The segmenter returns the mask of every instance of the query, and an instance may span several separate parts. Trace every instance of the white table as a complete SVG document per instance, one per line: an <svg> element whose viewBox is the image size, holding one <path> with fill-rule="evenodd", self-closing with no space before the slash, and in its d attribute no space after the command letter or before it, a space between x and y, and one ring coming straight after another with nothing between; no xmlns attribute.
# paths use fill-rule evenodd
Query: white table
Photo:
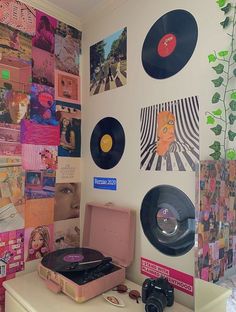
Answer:
<svg viewBox="0 0 236 312"><path fill-rule="evenodd" d="M105 301L102 295L96 297L84 303L77 303L62 293L58 294L55 294L46 288L44 281L39 277L37 272L32 272L4 282L3 284L6 290L6 312L56 312L60 311L73 312L92 312L96 311L109 312L117 311L124 312L145 312L144 304L140 301L139 305L135 300L130 299L127 293L123 294L116 294L125 302L125 307L122 308L114 306ZM166 307L164 312L191 312L193 311L177 303L176 303L171 307ZM141 290L141 286L127 280L125 284L131 289Z"/></svg>

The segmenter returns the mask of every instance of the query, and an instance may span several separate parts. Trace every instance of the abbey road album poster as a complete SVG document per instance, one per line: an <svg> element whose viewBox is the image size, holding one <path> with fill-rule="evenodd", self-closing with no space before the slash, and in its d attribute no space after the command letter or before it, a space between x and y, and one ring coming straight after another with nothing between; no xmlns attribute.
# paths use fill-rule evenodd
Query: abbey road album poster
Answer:
<svg viewBox="0 0 236 312"><path fill-rule="evenodd" d="M141 159L140 168L144 170L159 171L195 171L196 162L198 162L199 156L199 106L197 96L190 97L163 103L147 107L141 109L140 121L141 121L140 137Z"/></svg>
<svg viewBox="0 0 236 312"><path fill-rule="evenodd" d="M127 28L125 27L106 38L91 46L90 49L90 95L94 95L102 92L120 87L126 85L127 77Z"/></svg>

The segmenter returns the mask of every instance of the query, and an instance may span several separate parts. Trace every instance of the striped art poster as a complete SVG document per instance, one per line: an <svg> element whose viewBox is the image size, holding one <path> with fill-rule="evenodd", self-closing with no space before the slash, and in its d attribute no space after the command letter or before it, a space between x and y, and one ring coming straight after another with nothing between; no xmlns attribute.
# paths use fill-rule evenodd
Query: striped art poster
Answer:
<svg viewBox="0 0 236 312"><path fill-rule="evenodd" d="M140 122L141 122L140 135L140 151L141 155L140 166L141 170L168 171L195 171L196 162L199 160L199 105L197 96L193 96L186 98L167 102L147 107L141 109Z"/></svg>

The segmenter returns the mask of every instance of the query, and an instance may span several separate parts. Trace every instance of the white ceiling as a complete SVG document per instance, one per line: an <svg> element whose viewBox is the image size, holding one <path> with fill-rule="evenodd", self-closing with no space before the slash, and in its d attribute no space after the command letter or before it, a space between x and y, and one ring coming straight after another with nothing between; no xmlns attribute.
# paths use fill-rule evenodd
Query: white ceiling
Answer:
<svg viewBox="0 0 236 312"><path fill-rule="evenodd" d="M101 8L104 4L107 4L108 0L48 0L48 2L53 4L60 8L69 12L77 17L78 17L78 19L82 20L96 10Z"/></svg>

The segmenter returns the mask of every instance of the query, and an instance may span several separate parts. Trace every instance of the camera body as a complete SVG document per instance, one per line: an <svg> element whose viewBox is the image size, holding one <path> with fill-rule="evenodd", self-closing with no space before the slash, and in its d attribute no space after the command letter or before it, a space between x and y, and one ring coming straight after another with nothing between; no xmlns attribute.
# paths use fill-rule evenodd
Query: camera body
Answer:
<svg viewBox="0 0 236 312"><path fill-rule="evenodd" d="M162 312L165 307L168 306L172 306L174 302L174 290L173 286L169 283L167 279L163 277L159 277L161 278L153 279L147 279L143 282L142 289L142 301L146 304L145 309L147 312L152 311L158 311Z"/></svg>

